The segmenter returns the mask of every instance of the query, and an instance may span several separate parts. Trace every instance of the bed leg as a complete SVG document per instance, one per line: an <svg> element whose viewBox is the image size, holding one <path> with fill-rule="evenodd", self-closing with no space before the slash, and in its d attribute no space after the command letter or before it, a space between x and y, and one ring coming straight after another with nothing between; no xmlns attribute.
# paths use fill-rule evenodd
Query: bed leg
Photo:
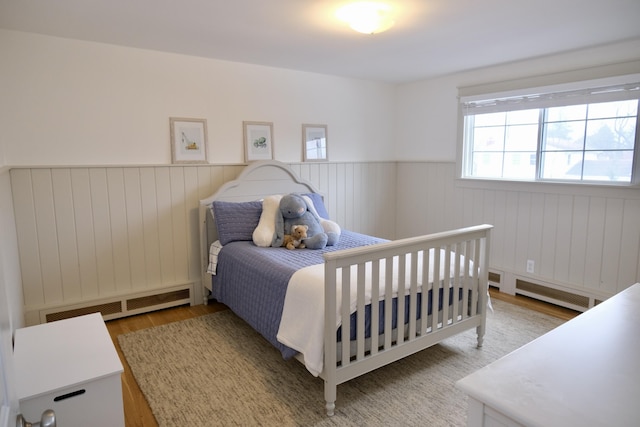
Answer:
<svg viewBox="0 0 640 427"><path fill-rule="evenodd" d="M208 305L209 299L211 293L206 287L204 290L203 301L203 303L204 305Z"/></svg>
<svg viewBox="0 0 640 427"><path fill-rule="evenodd" d="M335 404L335 402L327 402L326 404L326 408L327 416L334 416Z"/></svg>
<svg viewBox="0 0 640 427"><path fill-rule="evenodd" d="M334 416L336 396L337 396L337 386L330 386L325 381L325 390L324 390L326 405L325 404L327 416Z"/></svg>
<svg viewBox="0 0 640 427"><path fill-rule="evenodd" d="M484 338L485 329L484 325L482 325L477 327L477 347L480 348L482 347Z"/></svg>

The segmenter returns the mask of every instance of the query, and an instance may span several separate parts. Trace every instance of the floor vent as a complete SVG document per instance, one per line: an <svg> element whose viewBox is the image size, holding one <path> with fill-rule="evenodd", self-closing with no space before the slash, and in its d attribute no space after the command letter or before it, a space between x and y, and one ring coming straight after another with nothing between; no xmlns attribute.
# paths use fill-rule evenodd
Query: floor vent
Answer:
<svg viewBox="0 0 640 427"><path fill-rule="evenodd" d="M170 303L180 302L183 303L188 303L190 299L190 290L188 289L181 290L159 294L130 299L126 301L127 310L135 310Z"/></svg>
<svg viewBox="0 0 640 427"><path fill-rule="evenodd" d="M99 312L104 316L107 316L122 313L122 306L121 301L117 301L108 303L90 306L80 308L57 312L46 314L46 322L51 322L89 314Z"/></svg>
<svg viewBox="0 0 640 427"><path fill-rule="evenodd" d="M538 296L545 297L552 300L560 305L564 305L568 304L571 306L580 307L585 309L589 309L589 297L549 287L536 284L518 279L516 281L516 293L520 293L529 296Z"/></svg>

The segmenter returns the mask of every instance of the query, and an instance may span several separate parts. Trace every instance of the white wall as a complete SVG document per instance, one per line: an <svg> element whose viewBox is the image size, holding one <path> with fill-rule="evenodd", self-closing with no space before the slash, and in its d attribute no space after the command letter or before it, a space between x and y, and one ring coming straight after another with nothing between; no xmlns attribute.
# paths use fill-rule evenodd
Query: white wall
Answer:
<svg viewBox="0 0 640 427"><path fill-rule="evenodd" d="M457 124L457 87L481 85L517 85L527 80L545 84L600 77L612 72L640 73L640 39L615 45L477 70L404 85L398 87L397 158L404 161L398 163L398 209L396 217L397 237L483 223L494 224L491 258L491 268L505 273L512 283L506 283L505 290L513 292L515 279L520 278L567 290L578 290L585 294L601 297L611 295L640 280L640 188L613 189L608 187L502 183L486 181L463 181L456 178ZM534 260L535 274L526 273L526 260Z"/></svg>
<svg viewBox="0 0 640 427"><path fill-rule="evenodd" d="M24 326L23 297L21 283L21 276L16 229L11 192L10 178L9 169L0 167L0 259L0 292L6 294L6 300L9 304L8 313L9 326L11 331Z"/></svg>
<svg viewBox="0 0 640 427"><path fill-rule="evenodd" d="M21 281L21 273L11 191L9 168L0 164L0 425L9 425L9 419L12 423L18 411L13 374L13 335L15 330L25 326L24 308ZM3 144L0 140L0 153L3 148Z"/></svg>
<svg viewBox="0 0 640 427"><path fill-rule="evenodd" d="M494 198L505 196L504 218L519 218L497 227L494 234L502 240L491 264L520 273L522 258L546 254L532 234L517 231L540 226L535 214L542 212L535 189L517 187L465 189L455 178L457 103L457 87L512 80L639 59L640 40L552 57L536 59L396 86L387 84L92 43L0 30L0 52L4 61L0 73L3 97L0 107L0 160L6 166L29 166L21 176L43 176L42 166L90 166L83 173L100 177L107 165L151 165L141 176L153 178L149 187L160 186L170 160L169 117L206 118L209 130L208 162L224 165L243 163L242 120L273 121L275 158L291 164L301 161L301 123L328 124L330 161L344 164L300 169L314 171L311 181L324 184L339 221L381 228L371 215L378 215L385 223L384 227L397 237L492 220L499 209L491 208ZM593 249L578 255L557 247L573 266L574 275L551 277L540 274L537 278L573 287L583 287L588 265L600 255ZM617 203L597 194L571 200L571 212L586 204L593 207L598 219L588 230L604 236L607 229L596 224L614 222L618 216L602 216L602 207ZM348 205L354 196L370 192L393 208L397 204L397 213L382 209L382 215ZM3 241L5 276L12 282L22 280L17 269L17 243ZM585 232L584 218L560 213L557 224L573 226L574 247L581 242L576 235ZM607 292L617 289L619 278L629 278L627 267L615 270L616 282L604 284L589 278L591 284ZM622 198L625 206L612 212L636 212L638 190L629 190ZM12 205L6 176L0 197L6 207ZM82 200L105 201L110 194L104 191ZM172 209L193 210L193 205L172 205ZM8 214L2 215L3 224L14 222ZM551 190L550 200L565 199ZM607 259L603 271L609 272L613 263ZM198 200L188 187L188 200ZM97 252L110 242L97 242ZM13 298L21 292L9 285ZM80 236L92 228L76 230ZM624 240L631 243L636 235L630 235ZM191 223L184 232L195 232ZM182 168L170 167L175 175ZM194 171L186 167L185 177ZM45 185L39 190L52 190Z"/></svg>
<svg viewBox="0 0 640 427"><path fill-rule="evenodd" d="M594 67L640 60L640 39L622 43L548 57L544 57L492 67L400 85L397 89L397 129L395 158L399 160L456 161L458 88L492 83L505 84L515 80L556 74L555 79L586 78Z"/></svg>
<svg viewBox="0 0 640 427"><path fill-rule="evenodd" d="M301 124L306 123L328 124L329 154L332 161L364 161L387 160L393 157L393 126L395 86L388 84L208 59L9 31L0 30L0 49L3 65L0 71L0 80L8 82L3 92L3 109L0 119L7 165L79 165L170 164L169 117L207 118L209 138L208 159L210 163L243 163L242 121L269 121L274 123L274 147L276 160L294 162L302 160Z"/></svg>
<svg viewBox="0 0 640 427"><path fill-rule="evenodd" d="M7 303L9 307L0 307L3 312L0 328L4 331L7 327L12 335L15 329L24 326L23 305L19 259L11 189L9 168L5 153L9 141L1 136L3 132L0 132L0 292L3 296L2 301ZM0 77L0 116L6 115L11 109L11 99L6 95L13 81ZM2 37L0 33L0 46Z"/></svg>
<svg viewBox="0 0 640 427"><path fill-rule="evenodd" d="M201 302L200 285L201 274L198 213L200 200L210 196L224 183L237 177L244 167L240 165L177 165L173 166L79 167L19 167L11 170L11 180L16 216L16 227L19 234L26 324L40 323L48 314L91 305L100 305L135 295L161 293L175 288L197 284L194 293L197 302ZM321 163L290 164L297 175L313 183L326 196L325 200L330 216L346 229L393 239L395 210L396 162L352 163Z"/></svg>
<svg viewBox="0 0 640 427"><path fill-rule="evenodd" d="M640 280L640 189L618 189L587 186L519 184L508 183L496 184L489 187L480 182L463 184L455 180L455 162L400 162L397 166L399 187L406 187L407 191L398 192L397 201L399 207L412 206L412 209L399 209L397 216L397 238L485 223L493 224L490 261L493 271L505 273L505 280L501 284L501 290L513 293L517 278L565 290L576 290L581 294L602 298L613 295ZM525 272L527 260L535 261L534 274Z"/></svg>
<svg viewBox="0 0 640 427"><path fill-rule="evenodd" d="M13 334L15 330L25 325L16 231L11 193L9 169L6 165L5 156L5 140L0 137L0 299L0 425L9 425L9 420L13 421L18 409L14 388L13 369ZM5 93L5 88L11 83L0 79L0 94ZM0 101L0 116L9 107L9 103Z"/></svg>
<svg viewBox="0 0 640 427"><path fill-rule="evenodd" d="M242 121L273 121L275 159L291 164L302 176L317 184L325 194L334 219L351 229L392 238L395 232L395 165L393 155L395 85L215 60L0 30L2 98L0 120L0 147L4 147L5 161L11 168L11 181L21 264L24 298L27 324L39 321L42 309L98 301L131 292L145 292L199 281L198 200L211 194L221 184L235 177L243 164ZM209 166L171 165L169 117L207 118ZM330 163L302 164L302 123L327 124Z"/></svg>

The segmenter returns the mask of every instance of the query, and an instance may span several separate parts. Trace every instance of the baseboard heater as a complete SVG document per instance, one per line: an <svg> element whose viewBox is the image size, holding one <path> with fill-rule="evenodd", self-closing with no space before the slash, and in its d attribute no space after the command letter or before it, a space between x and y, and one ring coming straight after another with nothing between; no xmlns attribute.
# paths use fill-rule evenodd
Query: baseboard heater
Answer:
<svg viewBox="0 0 640 427"><path fill-rule="evenodd" d="M541 300L578 311L584 311L600 303L604 299L599 299L594 297L576 292L567 291L527 281L520 279L516 279L516 294L519 294Z"/></svg>
<svg viewBox="0 0 640 427"><path fill-rule="evenodd" d="M169 289L165 288L157 290L131 294L115 298L95 300L73 305L40 310L40 322L45 323L93 313L100 312L105 320L113 319L188 304L193 304L193 283L181 286L173 287Z"/></svg>
<svg viewBox="0 0 640 427"><path fill-rule="evenodd" d="M497 272L490 271L489 270L488 275L489 286L500 288L501 283L502 279L502 274Z"/></svg>

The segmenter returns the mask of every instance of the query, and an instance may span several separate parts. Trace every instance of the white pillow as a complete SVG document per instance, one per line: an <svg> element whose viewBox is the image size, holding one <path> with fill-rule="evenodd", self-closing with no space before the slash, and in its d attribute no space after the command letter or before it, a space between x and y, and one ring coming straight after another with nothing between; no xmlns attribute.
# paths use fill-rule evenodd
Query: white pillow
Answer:
<svg viewBox="0 0 640 427"><path fill-rule="evenodd" d="M279 211L279 205L282 195L272 195L264 198L261 216L258 224L254 230L252 237L255 245L261 247L271 247L275 233L275 229L276 215Z"/></svg>

